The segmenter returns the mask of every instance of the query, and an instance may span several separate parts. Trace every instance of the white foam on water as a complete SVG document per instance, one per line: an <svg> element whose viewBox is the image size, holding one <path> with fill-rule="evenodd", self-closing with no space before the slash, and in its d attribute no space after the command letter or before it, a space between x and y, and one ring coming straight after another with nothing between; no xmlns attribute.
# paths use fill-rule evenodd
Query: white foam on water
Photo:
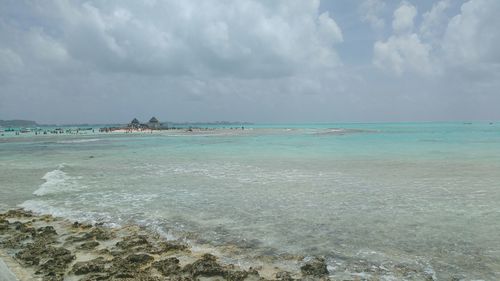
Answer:
<svg viewBox="0 0 500 281"><path fill-rule="evenodd" d="M40 185L38 189L33 192L34 195L41 196L57 193L70 191L80 189L84 187L77 184L76 180L79 178L75 177L68 176L62 169L65 167L65 163L59 165L57 169L47 172L41 179L46 181Z"/></svg>
<svg viewBox="0 0 500 281"><path fill-rule="evenodd" d="M79 139L75 140L69 140L59 141L56 143L63 144L68 144L81 143L85 143L98 141L101 139Z"/></svg>
<svg viewBox="0 0 500 281"><path fill-rule="evenodd" d="M69 208L61 207L57 207L53 205L49 202L38 200L28 200L18 205L18 207L31 211L38 214L47 214L51 215L55 217L59 217L64 218L71 221L77 221L89 223L93 224L98 223L104 223L104 225L113 228L122 226L116 222L118 220L111 217L108 213L79 210L73 210Z"/></svg>

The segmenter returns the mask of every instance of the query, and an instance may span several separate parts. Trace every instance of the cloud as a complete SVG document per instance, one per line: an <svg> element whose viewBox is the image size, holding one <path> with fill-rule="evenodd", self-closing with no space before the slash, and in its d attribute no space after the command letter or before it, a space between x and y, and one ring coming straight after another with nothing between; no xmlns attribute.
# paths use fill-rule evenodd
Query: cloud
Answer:
<svg viewBox="0 0 500 281"><path fill-rule="evenodd" d="M425 75L447 74L445 72L463 73L472 77L471 73L474 69L481 73L485 73L485 69L491 66L490 72L496 72L499 67L493 66L500 64L500 53L497 48L500 44L500 34L497 29L500 24L500 19L497 12L500 8L500 2L495 0L471 0L463 4L460 9L460 13L450 18L446 13L451 5L449 0L443 0L434 4L430 10L424 13L421 24L416 27L414 22L417 12L415 7L405 1L394 11L393 34L386 39L375 42L374 49L373 63L380 68L389 70L398 75L409 72Z"/></svg>
<svg viewBox="0 0 500 281"><path fill-rule="evenodd" d="M117 122L129 119L132 114L145 118L152 114L173 120L191 120L252 119L268 117L281 110L290 109L289 117L304 104L299 96L306 95L311 101L324 99L318 91L328 94L337 92L337 85L329 85L337 78L342 62L335 48L344 41L343 31L328 11L320 11L319 1L222 1L218 0L198 1L75 1L55 0L43 2L21 1L0 3L0 104L2 119L27 114L41 122L76 121L93 122ZM266 114L259 110L270 110Z"/></svg>
<svg viewBox="0 0 500 281"><path fill-rule="evenodd" d="M321 38L324 40L327 45L332 45L343 42L343 37L342 32L338 25L337 24L330 16L328 12L323 12L319 17L319 30Z"/></svg>
<svg viewBox="0 0 500 281"><path fill-rule="evenodd" d="M334 47L343 40L341 29L327 11L319 14L319 1L293 1L270 3L266 1L171 1L56 1L40 5L35 2L25 4L24 8L31 12L29 16L44 22L45 26L36 26L37 30L26 40L38 45L38 50L27 50L32 55L49 56L54 60L65 60L70 59L100 71L109 72L124 72L149 75L199 75L231 76L244 78L289 76L303 70L331 68L341 63ZM36 27L25 26L30 30Z"/></svg>
<svg viewBox="0 0 500 281"><path fill-rule="evenodd" d="M382 68L387 68L399 75L406 71L413 71L419 73L430 73L433 71L430 59L430 52L431 48L429 44L422 43L417 34L412 33L398 36L391 36L387 41L383 42L379 41L374 44L374 59L373 61L376 66Z"/></svg>
<svg viewBox="0 0 500 281"><path fill-rule="evenodd" d="M431 9L423 14L423 19L419 29L419 32L423 38L433 41L434 40L439 40L440 37L442 37L447 25L449 19L446 14L446 12L449 8L451 6L450 1L452 0L443 0L436 3L434 3Z"/></svg>
<svg viewBox="0 0 500 281"><path fill-rule="evenodd" d="M433 73L434 71L430 55L431 50L431 46L421 41L420 36L413 32L414 26L414 20L417 14L417 8L404 0L399 7L394 12L392 26L394 34L385 41L376 41L374 45L374 53L373 62L377 67L390 70L398 75L400 75L407 71L418 73Z"/></svg>
<svg viewBox="0 0 500 281"><path fill-rule="evenodd" d="M497 15L500 10L500 1L492 0L473 0L462 5L460 14L456 15L449 22L444 37L442 45L448 63L454 65L460 64L464 65L479 64L500 64L500 54L499 50L500 42L500 33L498 29L500 25L500 17Z"/></svg>
<svg viewBox="0 0 500 281"><path fill-rule="evenodd" d="M392 22L392 27L395 33L399 34L404 33L410 33L413 29L414 23L414 19L417 14L417 8L404 0L399 7L394 11L394 18Z"/></svg>
<svg viewBox="0 0 500 281"><path fill-rule="evenodd" d="M22 59L17 53L10 49L5 48L0 48L0 72L3 72L14 73L18 71L22 68L24 64Z"/></svg>
<svg viewBox="0 0 500 281"><path fill-rule="evenodd" d="M498 91L500 80L498 19L495 14L500 2L493 0L469 0L464 4L449 0L442 0L427 8L415 0L402 1L389 12L390 2L379 0L366 0L362 4L338 1L320 5L318 0L306 1L213 0L201 1L150 0L146 1L119 0L56 0L40 2L19 0L15 1L0 1L0 118L31 118L41 122L126 122L135 116L143 120L155 115L162 120L240 120L270 122L409 120L445 119L449 116L465 119L478 116L500 116L494 106L500 102ZM470 102L480 95L482 100ZM374 31L378 40L372 41Z"/></svg>
<svg viewBox="0 0 500 281"><path fill-rule="evenodd" d="M358 10L361 15L361 20L370 24L373 29L380 31L385 27L385 21L380 15L385 8L386 4L381 0L366 0L361 3Z"/></svg>

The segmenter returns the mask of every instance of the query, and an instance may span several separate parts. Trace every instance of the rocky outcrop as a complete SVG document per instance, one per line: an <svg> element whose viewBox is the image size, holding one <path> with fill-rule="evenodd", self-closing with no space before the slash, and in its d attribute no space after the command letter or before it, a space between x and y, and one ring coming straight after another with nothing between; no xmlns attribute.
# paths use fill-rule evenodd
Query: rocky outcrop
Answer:
<svg viewBox="0 0 500 281"><path fill-rule="evenodd" d="M105 269L105 265L104 258L100 257L89 261L75 263L72 268L72 272L76 275L80 275L92 273L100 273L104 271Z"/></svg>
<svg viewBox="0 0 500 281"><path fill-rule="evenodd" d="M213 254L205 254L200 257L190 252L187 246L176 241L166 241L137 227L111 229L98 225L90 225L77 222L71 223L58 220L50 216L37 216L22 210L14 210L0 215L0 247L7 248L14 254L14 258L22 265L30 268L31 272L35 272L34 278L46 281L79 280L83 281L118 280L122 281L133 280L155 281L160 280L206 280L250 281L264 280L255 269L243 270L233 265L221 264ZM318 259L305 264L302 268L304 279L315 280L325 277L328 273L324 260ZM290 281L294 280L289 272L281 272L275 275L276 280Z"/></svg>
<svg viewBox="0 0 500 281"><path fill-rule="evenodd" d="M320 277L325 276L329 274L325 260L322 258L314 258L314 259L308 262L300 268L303 275L304 276L311 276Z"/></svg>
<svg viewBox="0 0 500 281"><path fill-rule="evenodd" d="M181 273L181 268L179 264L179 260L175 257L171 257L163 260L157 261L153 263L153 267L157 269L161 274L165 276L178 275Z"/></svg>

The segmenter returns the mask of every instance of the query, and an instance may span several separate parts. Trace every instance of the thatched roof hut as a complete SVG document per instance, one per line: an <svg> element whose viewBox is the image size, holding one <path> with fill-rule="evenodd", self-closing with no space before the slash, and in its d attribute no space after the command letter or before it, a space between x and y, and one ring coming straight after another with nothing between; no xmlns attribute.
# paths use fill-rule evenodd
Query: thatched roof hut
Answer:
<svg viewBox="0 0 500 281"><path fill-rule="evenodd" d="M134 128L138 128L140 127L140 123L137 118L134 118L128 125L128 127Z"/></svg>
<svg viewBox="0 0 500 281"><path fill-rule="evenodd" d="M159 120L155 117L152 117L149 121L147 125L150 129L158 129L160 128L160 124Z"/></svg>

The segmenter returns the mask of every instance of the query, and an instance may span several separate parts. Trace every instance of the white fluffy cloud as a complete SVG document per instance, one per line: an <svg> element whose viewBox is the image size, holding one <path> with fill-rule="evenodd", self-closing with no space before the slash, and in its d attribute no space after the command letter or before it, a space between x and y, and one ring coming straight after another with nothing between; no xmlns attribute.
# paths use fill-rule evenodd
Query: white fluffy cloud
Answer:
<svg viewBox="0 0 500 281"><path fill-rule="evenodd" d="M336 66L341 62L334 48L335 44L342 42L342 31L328 12L319 13L319 1L282 1L276 2L243 0L239 1L166 1L59 1L43 3L31 2L24 3L24 8L31 12L31 18L49 20L43 27L32 33L33 38L27 38L31 43L36 45L29 55L48 56L55 60L70 59L101 71L137 73L163 75L216 75L240 77L271 77L288 76L302 70Z"/></svg>
<svg viewBox="0 0 500 281"><path fill-rule="evenodd" d="M402 2L400 6L394 11L394 18L392 22L392 27L395 33L407 33L412 31L413 29L415 16L417 15L417 11L416 7L407 2Z"/></svg>
<svg viewBox="0 0 500 281"><path fill-rule="evenodd" d="M289 116L304 103L299 102L301 95L310 95L310 100L322 100L317 91L328 93L336 91L338 85L330 85L343 64L335 48L344 41L342 29L329 12L320 10L319 0L307 1L212 0L202 1L187 0L137 1L58 0L41 2L39 1L0 1L0 118L32 118L42 122L70 121L79 122L117 121L127 120L133 115L148 117L152 114L173 120L196 120L247 119L276 115L276 109L285 110L287 102L291 112L282 114Z"/></svg>
<svg viewBox="0 0 500 281"><path fill-rule="evenodd" d="M418 34L413 32L414 26L414 20L417 14L416 7L405 1L394 11L392 26L394 34L385 41L377 41L374 45L374 55L373 62L377 67L389 69L399 75L406 71L411 71L419 73L429 73L433 72L432 62L430 56L431 46L422 42Z"/></svg>
<svg viewBox="0 0 500 281"><path fill-rule="evenodd" d="M430 59L430 45L422 43L417 35L413 33L397 36L392 36L385 42L376 42L374 46L374 64L380 68L388 67L393 71L399 75L408 70L415 71L419 73L429 73L433 71Z"/></svg>
<svg viewBox="0 0 500 281"><path fill-rule="evenodd" d="M366 0L362 2L359 8L359 11L361 15L361 20L370 24L373 29L380 31L384 28L385 24L385 20L381 17L381 13L384 9L386 5L382 0Z"/></svg>
<svg viewBox="0 0 500 281"><path fill-rule="evenodd" d="M494 0L473 0L462 5L460 14L453 17L448 24L443 41L443 49L450 64L474 64L478 63L495 64L500 64L500 54L499 50L500 42L500 34L499 30L500 24L500 18L499 14L500 8L500 1Z"/></svg>
<svg viewBox="0 0 500 281"><path fill-rule="evenodd" d="M494 0L470 0L461 6L460 13L450 18L446 13L451 4L449 0L443 0L434 4L430 10L424 13L420 25L416 28L415 23L417 12L415 7L405 0L395 11L392 25L394 33L385 40L375 41L373 63L380 68L390 70L399 75L408 72L423 74L435 74L445 72L452 67L455 72L475 70L485 73L485 65L496 65L500 63L500 53L497 48L500 44L500 33L497 28L500 24L500 18L497 13L500 9L500 1ZM499 67L491 66L491 71L496 72Z"/></svg>
<svg viewBox="0 0 500 281"><path fill-rule="evenodd" d="M447 9L451 6L450 0L443 0L433 4L431 9L423 14L423 19L419 29L420 34L424 38L432 41L437 40L442 36L447 24L449 20L448 16L446 14Z"/></svg>

